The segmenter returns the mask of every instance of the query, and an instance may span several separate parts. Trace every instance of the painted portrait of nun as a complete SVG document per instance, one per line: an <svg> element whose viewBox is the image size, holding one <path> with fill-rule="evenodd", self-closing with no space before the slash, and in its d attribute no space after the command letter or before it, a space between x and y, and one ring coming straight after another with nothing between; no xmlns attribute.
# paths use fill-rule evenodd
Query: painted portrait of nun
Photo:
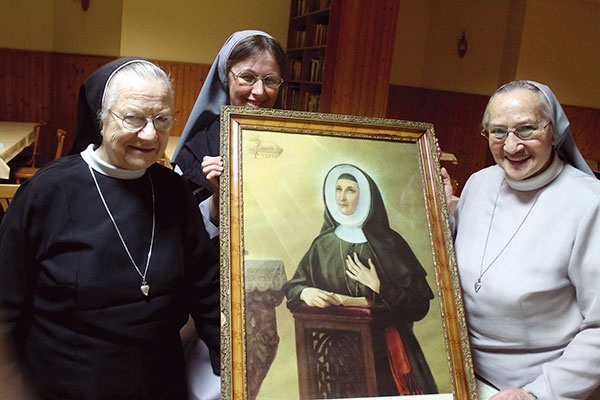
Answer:
<svg viewBox="0 0 600 400"><path fill-rule="evenodd" d="M380 395L427 394L438 393L437 387L427 362L413 331L413 323L424 318L428 313L433 293L426 279L426 272L405 239L390 227L387 214L380 191L371 177L354 165L340 164L333 167L326 175L323 186L324 222L319 234L314 240L300 262L293 276L284 286L288 309L293 310L300 305L323 308L348 305L371 304L380 304L389 312L390 318L381 339L387 352L387 362L377 366L377 372Z"/></svg>

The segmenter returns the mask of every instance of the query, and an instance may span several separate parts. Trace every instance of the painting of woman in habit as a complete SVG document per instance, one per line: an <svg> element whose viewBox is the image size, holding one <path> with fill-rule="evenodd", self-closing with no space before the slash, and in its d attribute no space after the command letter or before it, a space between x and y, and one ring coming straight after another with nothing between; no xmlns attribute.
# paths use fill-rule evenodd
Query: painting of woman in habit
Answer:
<svg viewBox="0 0 600 400"><path fill-rule="evenodd" d="M292 312L302 306L325 308L359 304L366 299L366 304L379 305L388 315L383 326L373 338L373 343L378 339L380 352L375 368L377 376L377 396L439 393L436 384L418 341L413 332L413 323L424 318L428 313L433 293L426 280L426 272L404 238L390 227L387 214L380 191L372 178L359 168L348 164L339 164L332 168L326 176L323 187L323 195L325 206L323 226L299 264L293 276L284 286L288 307Z"/></svg>

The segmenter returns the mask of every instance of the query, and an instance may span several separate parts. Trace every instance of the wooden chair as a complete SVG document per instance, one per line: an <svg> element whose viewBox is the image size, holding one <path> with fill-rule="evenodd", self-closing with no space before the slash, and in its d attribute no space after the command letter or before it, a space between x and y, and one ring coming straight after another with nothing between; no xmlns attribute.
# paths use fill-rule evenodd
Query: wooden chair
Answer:
<svg viewBox="0 0 600 400"><path fill-rule="evenodd" d="M24 180L31 178L40 168L35 166L35 159L33 166L26 166L17 168L14 172L13 175L16 183L19 184ZM55 160L61 157L66 136L67 132L61 129L57 129L57 145L55 155ZM35 148L37 150L37 142ZM34 149L34 156L36 152Z"/></svg>
<svg viewBox="0 0 600 400"><path fill-rule="evenodd" d="M0 222L2 217L8 208L13 197L20 185L16 184L0 184Z"/></svg>

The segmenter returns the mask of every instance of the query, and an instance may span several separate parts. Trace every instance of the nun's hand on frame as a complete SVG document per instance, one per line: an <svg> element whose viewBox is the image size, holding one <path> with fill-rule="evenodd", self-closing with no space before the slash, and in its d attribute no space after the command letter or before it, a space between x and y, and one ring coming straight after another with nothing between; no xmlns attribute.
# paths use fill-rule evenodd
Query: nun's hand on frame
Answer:
<svg viewBox="0 0 600 400"><path fill-rule="evenodd" d="M341 305L339 298L332 292L325 291L314 287L307 287L302 290L300 295L300 299L304 301L308 306L315 307L324 308L330 306L337 305Z"/></svg>
<svg viewBox="0 0 600 400"><path fill-rule="evenodd" d="M203 173L208 181L211 185L215 193L217 193L219 189L219 179L224 169L223 166L222 156L204 156L201 164Z"/></svg>
<svg viewBox="0 0 600 400"><path fill-rule="evenodd" d="M357 253L355 252L352 258L349 254L346 259L347 270L346 273L350 278L368 287L376 293L380 294L380 281L374 264L370 257L368 260L369 268L364 265L360 260Z"/></svg>
<svg viewBox="0 0 600 400"><path fill-rule="evenodd" d="M452 181L450 176L446 168L442 167L440 171L441 173L442 180L444 189L444 193L446 198L446 202L448 206L451 204L453 195L454 189L452 185Z"/></svg>

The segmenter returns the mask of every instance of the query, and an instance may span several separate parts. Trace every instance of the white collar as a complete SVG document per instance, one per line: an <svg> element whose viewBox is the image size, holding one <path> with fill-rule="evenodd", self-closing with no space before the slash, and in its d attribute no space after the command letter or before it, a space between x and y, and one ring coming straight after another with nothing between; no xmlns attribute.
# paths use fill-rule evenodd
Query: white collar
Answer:
<svg viewBox="0 0 600 400"><path fill-rule="evenodd" d="M533 177L522 180L515 180L505 176L506 181L511 188L520 191L529 191L536 190L552 182L561 172L564 166L564 163L555 152L553 161L543 172Z"/></svg>
<svg viewBox="0 0 600 400"><path fill-rule="evenodd" d="M128 180L137 179L145 175L146 169L138 170L127 170L116 167L100 159L93 144L90 144L85 150L80 153L85 162L93 169L99 173L115 178Z"/></svg>
<svg viewBox="0 0 600 400"><path fill-rule="evenodd" d="M347 242L352 243L364 243L368 241L361 227L352 226L344 225L339 225L334 229L334 234L341 239Z"/></svg>

